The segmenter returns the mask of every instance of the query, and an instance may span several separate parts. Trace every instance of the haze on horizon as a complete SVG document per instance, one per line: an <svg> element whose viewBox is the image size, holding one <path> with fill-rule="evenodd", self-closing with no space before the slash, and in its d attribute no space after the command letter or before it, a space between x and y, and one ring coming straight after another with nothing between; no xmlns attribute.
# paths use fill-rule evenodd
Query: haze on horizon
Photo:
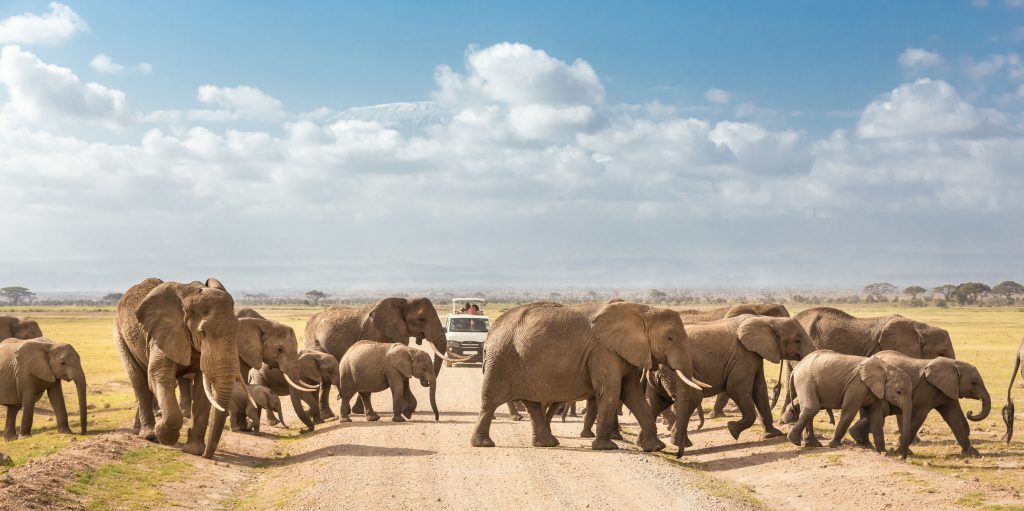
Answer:
<svg viewBox="0 0 1024 511"><path fill-rule="evenodd" d="M876 281L929 287L949 282L1024 280L1021 196L1024 191L1024 3L1016 1L827 5L805 2L782 5L602 5L529 2L510 7L380 3L307 6L180 3L174 6L92 1L60 3L17 0L0 5L0 260L0 286L23 285L38 292L122 290L148 276L187 281L216 276L232 289L459 289L528 288L855 289Z"/></svg>

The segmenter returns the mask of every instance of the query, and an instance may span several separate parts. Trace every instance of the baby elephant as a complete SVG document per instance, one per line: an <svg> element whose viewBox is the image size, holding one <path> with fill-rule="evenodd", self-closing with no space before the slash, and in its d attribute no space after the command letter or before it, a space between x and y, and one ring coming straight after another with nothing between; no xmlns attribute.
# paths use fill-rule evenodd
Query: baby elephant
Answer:
<svg viewBox="0 0 1024 511"><path fill-rule="evenodd" d="M390 388L393 402L393 421L398 422L406 421L402 414L411 415L403 396L409 378L416 377L424 387L429 387L430 404L436 421L439 417L435 399L436 380L430 355L421 350L400 344L369 341L364 340L356 343L345 353L340 362L341 422L351 422L349 401L357 392L364 404L367 420L375 421L380 418L372 409L370 395L374 392L378 392Z"/></svg>
<svg viewBox="0 0 1024 511"><path fill-rule="evenodd" d="M976 422L984 420L990 413L991 399L978 369L973 365L963 361L940 357L929 360L913 358L896 351L886 350L873 355L906 372L913 382L912 411L908 438L914 439L930 411L937 410L950 428L962 450L963 457L977 457L980 453L971 445L969 419ZM851 436L860 444L866 444L867 420L863 418L850 429ZM970 411L965 415L959 403L962 398L981 400L981 411L976 415Z"/></svg>
<svg viewBox="0 0 1024 511"><path fill-rule="evenodd" d="M9 441L17 438L15 427L18 410L22 412L20 436L24 437L31 436L35 405L45 390L54 412L58 432L70 433L67 410L65 405L61 381L74 381L77 388L79 407L81 435L87 433L86 380L78 353L71 345L55 342L42 336L31 340L7 339L0 343L0 403L7 406L7 416L4 438Z"/></svg>
<svg viewBox="0 0 1024 511"><path fill-rule="evenodd" d="M795 425L788 435L789 440L799 446L801 442L801 432L806 432L804 438L808 446L821 447L813 432L813 418L821 408L842 410L830 447L838 447L858 412L862 412L868 419L876 451L885 452L883 403L887 402L901 409L903 426L898 453L905 459L909 443L907 434L910 430L912 385L910 377L902 370L878 357L864 357L840 354L830 350L819 350L808 355L791 371L790 384L795 393L800 412Z"/></svg>
<svg viewBox="0 0 1024 511"><path fill-rule="evenodd" d="M248 386L248 392L243 384L237 381L234 385L231 401L228 410L230 417L230 430L234 432L246 432L251 431L259 433L262 410L266 408L269 422L273 425L279 422L286 428L288 428L284 421L279 397L266 386L253 384Z"/></svg>

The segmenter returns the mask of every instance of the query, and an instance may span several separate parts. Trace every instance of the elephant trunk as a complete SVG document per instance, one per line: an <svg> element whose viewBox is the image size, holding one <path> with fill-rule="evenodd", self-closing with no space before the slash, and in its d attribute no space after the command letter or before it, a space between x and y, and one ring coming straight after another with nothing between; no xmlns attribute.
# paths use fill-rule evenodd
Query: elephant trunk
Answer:
<svg viewBox="0 0 1024 511"><path fill-rule="evenodd" d="M1017 373L1020 369L1023 348L1015 359L1015 364L1007 390L1007 403L1002 410L1002 416L1006 429L1005 438L1008 445L1012 439L1014 427L1015 407L1012 398L1012 390L1016 377Z"/></svg>
<svg viewBox="0 0 1024 511"><path fill-rule="evenodd" d="M967 412L966 416L969 420L977 422L985 419L989 415L991 407L991 401L989 393L983 388L983 392L981 396L982 406L980 413L976 415L971 412Z"/></svg>
<svg viewBox="0 0 1024 511"><path fill-rule="evenodd" d="M86 388L87 388L85 376L84 374L76 376L73 380L76 387L78 397L80 421L80 431L82 435L87 434L87 425L88 413L86 393Z"/></svg>
<svg viewBox="0 0 1024 511"><path fill-rule="evenodd" d="M237 352L233 351L225 354L211 354L204 357L200 364L204 379L203 383L211 402L218 411L225 412L229 406L234 388L234 384L240 373ZM209 362L203 365L202 361Z"/></svg>
<svg viewBox="0 0 1024 511"><path fill-rule="evenodd" d="M439 420L439 414L436 402L436 395L437 379L435 375L431 374L429 377L429 398L431 409L433 412L435 418L435 422Z"/></svg>

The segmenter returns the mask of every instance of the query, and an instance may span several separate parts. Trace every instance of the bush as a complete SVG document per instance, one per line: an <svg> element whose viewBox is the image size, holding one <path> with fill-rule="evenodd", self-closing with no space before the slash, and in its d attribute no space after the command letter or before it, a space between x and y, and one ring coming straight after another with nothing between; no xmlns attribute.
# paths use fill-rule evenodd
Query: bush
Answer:
<svg viewBox="0 0 1024 511"><path fill-rule="evenodd" d="M947 302L945 299L939 298L934 301L935 306L941 308L947 308L948 306Z"/></svg>

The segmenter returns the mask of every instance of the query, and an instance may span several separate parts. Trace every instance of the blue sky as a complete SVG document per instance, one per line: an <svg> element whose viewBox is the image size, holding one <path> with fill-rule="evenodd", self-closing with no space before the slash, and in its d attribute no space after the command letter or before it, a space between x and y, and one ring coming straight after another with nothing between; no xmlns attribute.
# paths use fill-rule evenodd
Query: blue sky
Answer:
<svg viewBox="0 0 1024 511"><path fill-rule="evenodd" d="M1017 198L1024 189L1019 162L1024 156L1024 1L978 2L648 2L644 3L518 2L513 6L450 2L286 3L1 2L0 7L0 150L0 196L14 206L6 224L33 243L23 252L0 255L0 281L48 289L118 289L151 274L190 280L215 273L248 289L534 286L835 287L877 280L928 285L949 280L1023 278ZM453 217L475 217L493 231L483 246L477 233L445 232ZM126 250L121 236L128 231L140 241Z"/></svg>

